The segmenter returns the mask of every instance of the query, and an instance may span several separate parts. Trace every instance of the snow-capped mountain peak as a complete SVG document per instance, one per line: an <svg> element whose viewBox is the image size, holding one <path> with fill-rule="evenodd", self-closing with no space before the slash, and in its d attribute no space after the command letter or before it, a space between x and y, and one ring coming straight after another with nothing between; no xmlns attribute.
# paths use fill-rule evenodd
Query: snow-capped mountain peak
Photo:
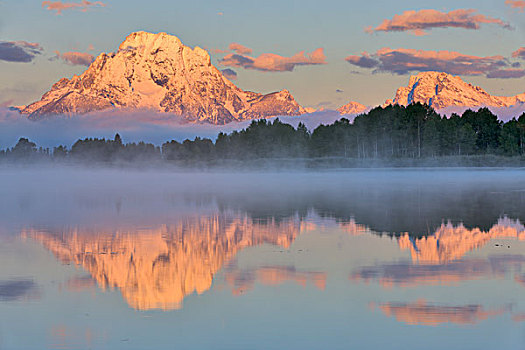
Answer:
<svg viewBox="0 0 525 350"><path fill-rule="evenodd" d="M465 82L459 77L442 72L423 72L410 77L408 86L399 88L393 101L387 101L387 104L394 103L394 104L405 105L418 102L427 104L437 110L447 107L453 106L476 107L480 106L507 107L514 105L521 102L525 102L525 93L511 97L493 96L481 88Z"/></svg>
<svg viewBox="0 0 525 350"><path fill-rule="evenodd" d="M265 95L241 90L230 81L212 64L208 52L198 47L192 48L184 45L177 37L164 33L135 32L129 35L115 53L103 53L98 56L85 72L70 79L64 78L54 84L50 91L43 95L42 99L24 108L21 112L33 119L52 114L78 114L114 108L123 109L146 109L180 115L190 121L210 122L216 124L223 124L231 121L255 118L263 118L278 115L298 115L304 113L304 109L296 102L287 90Z"/></svg>
<svg viewBox="0 0 525 350"><path fill-rule="evenodd" d="M353 101L352 101L344 105L337 109L337 110L341 115L345 115L358 114L365 112L368 108L366 106L360 103Z"/></svg>

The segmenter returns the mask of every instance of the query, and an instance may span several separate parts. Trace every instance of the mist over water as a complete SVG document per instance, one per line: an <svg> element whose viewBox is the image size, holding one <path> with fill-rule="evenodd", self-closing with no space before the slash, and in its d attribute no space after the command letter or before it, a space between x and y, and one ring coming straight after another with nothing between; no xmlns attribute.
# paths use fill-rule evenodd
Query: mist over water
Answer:
<svg viewBox="0 0 525 350"><path fill-rule="evenodd" d="M523 347L525 247L525 177L522 169L364 169L315 171L293 170L280 171L222 170L171 168L93 168L68 166L30 167L0 167L0 348L15 349L95 348L100 349L143 349L154 343L162 347L255 349L354 348L367 349L390 348L392 343L407 349L461 349L467 343L478 349L513 349ZM362 337L372 331L379 336Z"/></svg>
<svg viewBox="0 0 525 350"><path fill-rule="evenodd" d="M13 224L66 223L73 224L106 222L111 223L135 224L175 219L183 213L195 211L232 210L243 212L258 219L304 216L311 212L343 221L352 219L383 232L408 232L422 234L444 221L462 222L468 226L488 227L504 216L523 220L525 199L525 177L522 169L365 169L318 171L291 170L277 171L176 169L172 168L130 169L70 167L55 166L38 169L31 167L4 167L0 170L1 194L0 222Z"/></svg>

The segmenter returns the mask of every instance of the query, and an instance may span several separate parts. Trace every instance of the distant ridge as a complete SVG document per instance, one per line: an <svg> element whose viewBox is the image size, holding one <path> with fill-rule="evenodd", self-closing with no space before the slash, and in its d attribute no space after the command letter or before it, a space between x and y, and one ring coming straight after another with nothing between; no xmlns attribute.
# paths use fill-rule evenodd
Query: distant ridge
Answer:
<svg viewBox="0 0 525 350"><path fill-rule="evenodd" d="M352 101L347 104L337 109L337 110L341 115L345 115L358 114L365 112L368 108L364 105L360 103L353 101Z"/></svg>

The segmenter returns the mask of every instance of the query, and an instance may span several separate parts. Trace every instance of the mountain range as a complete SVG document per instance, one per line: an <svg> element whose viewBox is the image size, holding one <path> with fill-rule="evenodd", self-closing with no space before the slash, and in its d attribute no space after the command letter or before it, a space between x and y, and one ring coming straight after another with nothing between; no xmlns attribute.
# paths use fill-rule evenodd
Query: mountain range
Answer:
<svg viewBox="0 0 525 350"><path fill-rule="evenodd" d="M83 74L60 80L36 102L19 108L20 112L35 121L51 115L72 115L104 110L145 110L178 115L190 122L204 122L221 125L234 121L267 118L274 116L296 116L313 111L299 105L288 90L265 94L242 90L225 77L212 63L208 52L198 47L192 48L184 45L177 37L164 33L135 32L129 35L114 54L101 53ZM385 105L393 104L406 105L418 102L428 104L438 111L450 107L472 108L485 106L506 108L517 105L525 105L525 93L511 97L493 96L481 88L465 82L459 77L441 72L423 72L410 77L408 86L397 89L394 99L385 101ZM363 113L370 108L352 101L336 110L342 115Z"/></svg>

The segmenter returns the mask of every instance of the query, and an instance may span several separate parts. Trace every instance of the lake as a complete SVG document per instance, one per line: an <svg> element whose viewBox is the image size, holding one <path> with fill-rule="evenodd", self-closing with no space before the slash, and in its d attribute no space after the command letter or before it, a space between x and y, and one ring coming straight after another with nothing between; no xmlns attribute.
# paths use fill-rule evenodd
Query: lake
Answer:
<svg viewBox="0 0 525 350"><path fill-rule="evenodd" d="M525 171L521 169L404 169L265 172L149 169L110 169L3 167L0 173L0 349L423 349L524 349L525 341Z"/></svg>

